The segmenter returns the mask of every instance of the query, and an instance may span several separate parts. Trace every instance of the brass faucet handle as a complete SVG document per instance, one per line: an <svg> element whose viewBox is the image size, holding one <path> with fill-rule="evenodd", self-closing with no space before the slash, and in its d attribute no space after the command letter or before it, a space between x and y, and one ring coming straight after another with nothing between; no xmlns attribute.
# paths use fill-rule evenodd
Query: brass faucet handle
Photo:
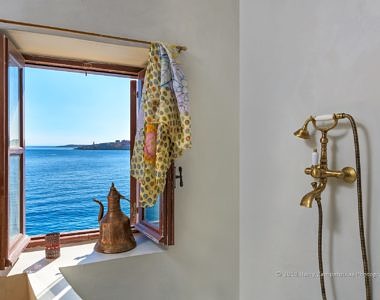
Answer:
<svg viewBox="0 0 380 300"><path fill-rule="evenodd" d="M343 180L348 183L352 183L356 181L357 179L357 173L355 169L351 167L346 167L342 169L343 176L342 177Z"/></svg>
<svg viewBox="0 0 380 300"><path fill-rule="evenodd" d="M357 175L355 169L351 167L346 167L339 171L333 170L326 170L325 173L327 177L332 177L339 178L348 183L352 183L356 181L357 177Z"/></svg>
<svg viewBox="0 0 380 300"><path fill-rule="evenodd" d="M312 166L304 169L306 170L304 171L306 175L310 175L314 178L321 178L323 173L322 172L320 166L321 165L314 165Z"/></svg>

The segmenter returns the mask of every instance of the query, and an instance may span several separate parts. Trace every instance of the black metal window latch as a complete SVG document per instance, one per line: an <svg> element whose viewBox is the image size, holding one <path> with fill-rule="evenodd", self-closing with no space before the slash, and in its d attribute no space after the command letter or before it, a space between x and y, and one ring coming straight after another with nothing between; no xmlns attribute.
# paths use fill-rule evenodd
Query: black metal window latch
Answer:
<svg viewBox="0 0 380 300"><path fill-rule="evenodd" d="M180 187L183 187L183 182L182 171L182 167L180 166L178 167L179 175L176 175L175 178L178 179L179 179L179 183Z"/></svg>

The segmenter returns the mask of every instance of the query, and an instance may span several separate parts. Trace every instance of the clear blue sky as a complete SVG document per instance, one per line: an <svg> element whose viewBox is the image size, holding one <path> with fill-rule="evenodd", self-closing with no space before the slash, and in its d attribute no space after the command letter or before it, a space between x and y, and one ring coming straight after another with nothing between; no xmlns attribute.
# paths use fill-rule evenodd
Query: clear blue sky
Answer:
<svg viewBox="0 0 380 300"><path fill-rule="evenodd" d="M95 75L81 73L32 68L25 68L25 135L26 145L41 145L39 146L74 144L87 144L113 141L117 139L130 139L130 118L129 79L122 77Z"/></svg>

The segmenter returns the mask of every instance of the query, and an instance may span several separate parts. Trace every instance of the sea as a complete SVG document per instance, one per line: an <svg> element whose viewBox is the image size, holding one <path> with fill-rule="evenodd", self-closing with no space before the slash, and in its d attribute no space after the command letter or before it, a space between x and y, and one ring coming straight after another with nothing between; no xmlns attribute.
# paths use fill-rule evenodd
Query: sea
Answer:
<svg viewBox="0 0 380 300"><path fill-rule="evenodd" d="M120 193L129 199L130 181L130 150L78 150L68 147L29 146L26 150L25 169L25 177L26 191L25 195L26 209L26 234L31 235L36 235L54 232L67 232L79 230L98 228L98 221L99 205L93 199L101 200L107 210L107 197L112 181ZM121 200L122 211L129 216L129 201Z"/></svg>

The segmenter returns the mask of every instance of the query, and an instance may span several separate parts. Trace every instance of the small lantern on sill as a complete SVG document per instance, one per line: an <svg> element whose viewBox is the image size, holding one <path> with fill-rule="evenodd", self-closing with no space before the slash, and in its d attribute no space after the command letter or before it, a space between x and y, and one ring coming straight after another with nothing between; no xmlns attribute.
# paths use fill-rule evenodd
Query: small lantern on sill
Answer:
<svg viewBox="0 0 380 300"><path fill-rule="evenodd" d="M59 257L60 255L60 233L50 233L45 235L45 255L46 259L55 259Z"/></svg>

